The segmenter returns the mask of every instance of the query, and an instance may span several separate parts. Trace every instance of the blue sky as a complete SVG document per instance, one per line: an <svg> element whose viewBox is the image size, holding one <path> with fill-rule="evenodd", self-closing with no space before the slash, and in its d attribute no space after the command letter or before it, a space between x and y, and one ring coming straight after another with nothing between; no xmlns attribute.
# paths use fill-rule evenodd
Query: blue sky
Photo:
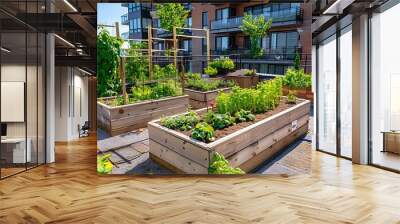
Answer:
<svg viewBox="0 0 400 224"><path fill-rule="evenodd" d="M97 23L100 24L114 25L116 23L114 22L119 22L120 26L120 31L121 33L129 31L129 27L126 25L121 25L121 16L129 11L127 7L123 7L122 8L121 3L98 3L97 6Z"/></svg>

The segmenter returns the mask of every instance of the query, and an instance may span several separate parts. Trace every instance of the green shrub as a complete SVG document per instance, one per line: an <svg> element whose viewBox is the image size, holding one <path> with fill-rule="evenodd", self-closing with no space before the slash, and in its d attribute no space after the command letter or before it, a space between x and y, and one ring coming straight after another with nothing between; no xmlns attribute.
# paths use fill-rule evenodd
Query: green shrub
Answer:
<svg viewBox="0 0 400 224"><path fill-rule="evenodd" d="M310 88L311 86L311 75L304 72L304 70L302 69L297 70L293 68L288 68L283 79L283 84L288 87L291 88Z"/></svg>
<svg viewBox="0 0 400 224"><path fill-rule="evenodd" d="M100 174L108 174L112 173L113 168L113 164L111 163L109 159L111 156L111 154L107 154L103 155L97 155L97 172Z"/></svg>
<svg viewBox="0 0 400 224"><path fill-rule="evenodd" d="M193 129L198 122L200 121L200 117L198 116L196 112L191 111L186 114L173 117L162 117L160 120L160 124L165 127L176 130L187 131Z"/></svg>
<svg viewBox="0 0 400 224"><path fill-rule="evenodd" d="M202 79L201 74L199 73L192 73L190 72L186 74L186 78L190 80L194 80L192 79L197 80Z"/></svg>
<svg viewBox="0 0 400 224"><path fill-rule="evenodd" d="M205 74L209 75L210 76L216 76L218 74L218 70L215 68L209 66L204 69Z"/></svg>
<svg viewBox="0 0 400 224"><path fill-rule="evenodd" d="M213 156L212 160L208 169L208 173L211 174L245 174L245 172L239 168L234 168L230 166L228 161L224 158L224 156L217 152L215 152Z"/></svg>
<svg viewBox="0 0 400 224"><path fill-rule="evenodd" d="M211 80L213 81L202 79L189 79L187 82L187 88L196 90L201 91L209 91L218 89L220 86L221 81L217 80Z"/></svg>
<svg viewBox="0 0 400 224"><path fill-rule="evenodd" d="M282 95L282 80L277 78L273 80L263 82L258 85L256 89L242 89L238 87L234 87L231 93L221 93L217 96L216 101L216 108L218 113L225 114L225 113L234 114L242 109L250 111L254 113L262 113L268 110L274 109L279 103Z"/></svg>
<svg viewBox="0 0 400 224"><path fill-rule="evenodd" d="M255 115L250 112L252 111L249 111L241 109L241 110L235 113L235 117L237 122L254 121L255 119Z"/></svg>
<svg viewBox="0 0 400 224"><path fill-rule="evenodd" d="M205 116L204 118L205 122L206 122L211 125L214 129L222 129L226 127L230 126L234 124L235 119L228 114L220 114L209 111Z"/></svg>
<svg viewBox="0 0 400 224"><path fill-rule="evenodd" d="M217 71L217 74L223 75L235 69L235 65L233 61L233 60L228 57L220 57L220 58L213 60L215 61L210 62L207 68L214 68L213 72ZM206 74L208 74L207 71Z"/></svg>
<svg viewBox="0 0 400 224"><path fill-rule="evenodd" d="M296 104L297 98L296 94L295 96L295 91L289 91L288 95L287 96L287 103L292 104Z"/></svg>
<svg viewBox="0 0 400 224"><path fill-rule="evenodd" d="M251 69L250 71L250 69L246 69L244 73L245 76L252 76L256 75L256 70L255 69Z"/></svg>
<svg viewBox="0 0 400 224"><path fill-rule="evenodd" d="M153 79L161 79L177 77L178 73L176 69L173 64L169 64L164 67L160 67L159 65L154 65L153 68Z"/></svg>
<svg viewBox="0 0 400 224"><path fill-rule="evenodd" d="M195 127L192 132L191 137L197 140L208 143L209 142L213 141L215 139L214 136L214 132L215 134L213 127L208 124L205 122L199 122Z"/></svg>

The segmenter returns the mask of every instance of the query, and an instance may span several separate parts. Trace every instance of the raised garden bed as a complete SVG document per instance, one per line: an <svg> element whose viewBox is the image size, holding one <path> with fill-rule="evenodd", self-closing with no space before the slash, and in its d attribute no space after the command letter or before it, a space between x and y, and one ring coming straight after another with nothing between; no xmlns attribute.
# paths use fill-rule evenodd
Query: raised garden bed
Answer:
<svg viewBox="0 0 400 224"><path fill-rule="evenodd" d="M312 101L313 101L313 93L310 86L310 88L290 88L286 86L283 86L282 91L283 91L283 95L288 95L289 91L294 91L295 95L299 98L306 99Z"/></svg>
<svg viewBox="0 0 400 224"><path fill-rule="evenodd" d="M224 88L208 91L201 91L185 88L183 93L189 96L189 103L192 109L198 109L210 106L215 103L215 100L219 92L228 92L232 89L228 88Z"/></svg>
<svg viewBox="0 0 400 224"><path fill-rule="evenodd" d="M168 97L155 100L149 100L127 105L117 106L110 106L100 101L114 100L114 97L102 98L97 102L97 116L99 128L103 129L111 136L117 135L141 128L145 128L148 122L153 120L158 119L162 116L167 116L187 112L189 105L189 99L188 95L181 95L183 96Z"/></svg>
<svg viewBox="0 0 400 224"><path fill-rule="evenodd" d="M259 80L259 76L257 74L253 75L245 75L246 69L242 69L231 73L228 73L225 77L226 80L230 80L234 81L242 88L249 88L254 87L258 84Z"/></svg>
<svg viewBox="0 0 400 224"><path fill-rule="evenodd" d="M150 153L153 158L178 173L197 174L208 174L209 170L210 161L213 157L215 152L222 154L229 162L232 167L238 167L247 172L252 170L274 155L282 150L288 145L298 138L306 134L308 130L308 125L310 105L310 101L306 100L298 100L296 104L287 104L283 99L277 108L262 114L257 114L255 121L249 122L244 122L230 127L226 129L216 131L216 140L209 143L198 141L188 136L188 133L173 130L160 125L160 120L149 122L148 127L150 143ZM199 114L206 113L206 108L197 111Z"/></svg>

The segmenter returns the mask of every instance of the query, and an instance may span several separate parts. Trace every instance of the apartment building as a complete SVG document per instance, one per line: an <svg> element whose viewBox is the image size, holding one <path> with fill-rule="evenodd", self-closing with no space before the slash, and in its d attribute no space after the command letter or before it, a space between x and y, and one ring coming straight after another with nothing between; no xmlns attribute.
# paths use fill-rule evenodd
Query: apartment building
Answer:
<svg viewBox="0 0 400 224"><path fill-rule="evenodd" d="M210 29L210 43L211 55L225 55L233 57L244 68L256 68L259 73L270 74L278 74L282 75L288 67L293 66L295 56L297 51L301 56L301 63L307 72L311 72L311 34L305 31L310 30L311 20L311 4L305 3L265 3L257 2L253 3L184 3L185 8L191 11L187 20L187 27ZM129 35L124 34L132 39L139 38L147 38L147 24L151 24L155 27L159 27L159 22L157 18L151 16L156 8L148 3L123 3L122 6L128 7L128 13L121 17L122 24L129 25ZM249 54L250 43L249 38L240 29L245 12L254 16L263 15L267 20L271 18L273 22L269 34L260 41L265 53L261 58L253 59ZM188 56L188 67L194 72L201 72L206 65L206 39L184 38L180 40L179 48L185 49ZM186 34L200 36L205 34L200 31L195 31L185 30ZM156 32L159 37L167 37L173 34L161 30ZM160 43L160 49L163 43Z"/></svg>
<svg viewBox="0 0 400 224"><path fill-rule="evenodd" d="M313 66L315 101L315 126L314 147L318 150L351 160L355 163L372 165L399 172L400 168L400 102L397 97L400 93L400 71L397 58L400 47L399 41L400 33L395 28L400 20L400 4L395 0L381 1L346 1L342 0L330 1L318 1L313 2L313 12L315 20L312 25L313 45Z"/></svg>

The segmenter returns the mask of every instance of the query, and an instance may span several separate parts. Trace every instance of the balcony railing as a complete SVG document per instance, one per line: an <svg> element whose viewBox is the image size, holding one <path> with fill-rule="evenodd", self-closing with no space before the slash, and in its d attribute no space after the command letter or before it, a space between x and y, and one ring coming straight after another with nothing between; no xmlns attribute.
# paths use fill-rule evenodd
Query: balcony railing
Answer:
<svg viewBox="0 0 400 224"><path fill-rule="evenodd" d="M266 20L272 19L272 26L276 26L289 25L295 23L302 20L302 12L301 8L297 7L293 8L269 12L263 13L265 14L253 15L256 16L263 15ZM220 20L216 20L211 22L211 30L213 31L217 30L232 29L239 29L242 24L242 22L244 17L234 17L232 18L224 19Z"/></svg>
<svg viewBox="0 0 400 224"><path fill-rule="evenodd" d="M213 55L241 55L242 61L243 59L258 60L279 61L292 61L296 58L296 53L297 51L300 55L302 51L302 49L298 47L290 47L288 48L264 49L264 52L262 56L257 58L253 58L250 53L250 49L243 49L215 50L210 53Z"/></svg>
<svg viewBox="0 0 400 224"><path fill-rule="evenodd" d="M121 16L121 21L122 25L129 25L129 23L128 14L125 14Z"/></svg>

